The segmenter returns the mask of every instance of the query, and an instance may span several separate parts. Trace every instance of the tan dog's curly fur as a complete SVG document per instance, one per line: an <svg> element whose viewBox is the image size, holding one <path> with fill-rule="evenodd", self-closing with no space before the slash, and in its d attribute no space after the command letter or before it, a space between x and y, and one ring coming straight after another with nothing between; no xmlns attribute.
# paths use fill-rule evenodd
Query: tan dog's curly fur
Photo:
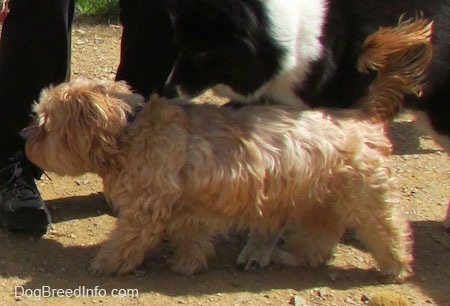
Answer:
<svg viewBox="0 0 450 306"><path fill-rule="evenodd" d="M251 106L235 109L206 104L197 105L178 100L169 101L156 97L149 99L132 123L127 120L140 100L122 83L77 80L44 90L35 108L34 122L26 130L26 152L31 161L43 169L66 175L77 175L87 172L96 172L103 178L105 195L119 211L117 225L93 262L94 271L106 274L124 274L142 263L146 252L158 245L163 236L168 237L176 249L171 262L172 271L191 274L207 267L207 256L214 254L213 236L234 226L252 231L250 239L237 261L246 264L255 261L264 266L271 260L288 264L317 264L329 259L345 228L353 228L364 243L368 246L383 272L396 281L411 273L411 242L409 225L401 215L395 195L396 188L389 164L390 142L385 135L383 126L361 111L311 110L305 111L289 106ZM406 89L395 82L383 82L395 96ZM286 251L277 248L278 238L284 230L288 230ZM375 89L368 96L377 95Z"/></svg>
<svg viewBox="0 0 450 306"><path fill-rule="evenodd" d="M117 227L96 258L93 269L103 273L126 273L142 263L146 251L155 247L165 233L177 248L172 267L175 271L190 274L206 267L206 257L213 252L212 235L218 230L225 229L234 224L264 236L279 232L281 228L299 226L308 233L301 245L305 252L326 259L346 227L355 228L365 242L370 246L385 272L397 276L409 270L410 256L407 223L399 217L392 193L394 189L388 158L391 147L381 125L369 124L352 113L339 111L302 111L286 106L251 106L237 110L211 105L195 105L178 101L168 101L155 97L149 100L130 127L126 119L132 109L128 104L113 97L97 83L75 81L44 91L35 109L36 121L27 131L26 152L31 161L44 169L67 175L78 175L85 172L96 172L104 179L104 193L119 210Z"/></svg>

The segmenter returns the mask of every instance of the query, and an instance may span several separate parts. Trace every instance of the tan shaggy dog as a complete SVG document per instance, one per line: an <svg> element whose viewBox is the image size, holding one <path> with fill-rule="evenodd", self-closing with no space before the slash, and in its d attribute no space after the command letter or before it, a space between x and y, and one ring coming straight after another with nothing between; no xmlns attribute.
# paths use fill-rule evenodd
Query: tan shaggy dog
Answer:
<svg viewBox="0 0 450 306"><path fill-rule="evenodd" d="M93 270L105 274L122 274L132 270L143 262L145 254L167 237L175 247L171 268L176 272L191 274L207 267L207 257L214 253L213 236L234 226L251 231L250 240L237 260L242 264L256 262L263 266L272 261L288 264L317 264L329 259L344 230L351 227L369 248L380 266L382 272L394 280L400 280L411 272L411 241L409 223L401 216L395 195L396 189L389 162L391 146L383 127L364 111L324 110L303 110L290 106L271 105L249 106L238 109L153 97L138 110L142 98L133 94L124 83L77 80L44 90L34 109L34 121L24 132L27 138L26 152L31 161L43 169L63 175L74 176L93 171L103 178L105 195L119 211L117 225L93 262ZM388 35L395 35L395 29L375 37L367 52L377 50L374 55L364 57L360 67L367 65L380 71L379 77L362 103L368 103L379 115L384 103L387 109L412 90L416 90L430 57L429 32L430 25L423 22L412 28L419 33L401 41L402 34L387 48L377 48ZM278 237L286 231L287 249L282 251L277 245Z"/></svg>

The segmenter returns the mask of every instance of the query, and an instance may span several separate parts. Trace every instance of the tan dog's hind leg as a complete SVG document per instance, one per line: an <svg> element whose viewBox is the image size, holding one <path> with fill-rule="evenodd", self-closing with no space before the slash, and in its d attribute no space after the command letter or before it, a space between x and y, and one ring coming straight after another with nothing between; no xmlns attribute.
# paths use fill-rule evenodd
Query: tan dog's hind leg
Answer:
<svg viewBox="0 0 450 306"><path fill-rule="evenodd" d="M283 232L281 229L278 233L270 233L262 234L256 231L251 231L249 238L246 244L240 253L237 260L237 264L239 268L247 270L248 269L255 266L262 267L269 265L272 259L272 255Z"/></svg>
<svg viewBox="0 0 450 306"><path fill-rule="evenodd" d="M143 224L136 224L136 220L125 220L119 218L117 226L113 231L109 239L104 244L92 263L92 268L95 273L109 275L115 273L119 275L124 274L131 271L138 266L144 261L146 251L151 249L161 242L164 227L159 224L154 224L151 222Z"/></svg>
<svg viewBox="0 0 450 306"><path fill-rule="evenodd" d="M299 220L299 225L290 233L286 237L286 250L296 255L300 266L308 266L315 268L326 263L332 258L335 248L344 232L344 226L337 216L332 213L329 209L316 207Z"/></svg>
<svg viewBox="0 0 450 306"><path fill-rule="evenodd" d="M412 272L410 265L412 261L410 235L410 231L408 223L396 214L390 214L386 211L378 211L371 216L361 217L361 222L355 227L355 231L358 238L368 246L380 266L381 272L389 277L387 282L400 282Z"/></svg>

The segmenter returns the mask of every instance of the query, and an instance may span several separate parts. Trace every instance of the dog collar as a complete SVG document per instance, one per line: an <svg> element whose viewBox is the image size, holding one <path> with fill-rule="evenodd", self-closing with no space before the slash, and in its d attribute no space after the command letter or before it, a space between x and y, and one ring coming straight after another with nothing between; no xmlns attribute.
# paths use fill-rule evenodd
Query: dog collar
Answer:
<svg viewBox="0 0 450 306"><path fill-rule="evenodd" d="M143 109L144 105L145 104L140 104L135 107L134 107L132 112L128 115L128 123L132 123L137 117L142 109Z"/></svg>

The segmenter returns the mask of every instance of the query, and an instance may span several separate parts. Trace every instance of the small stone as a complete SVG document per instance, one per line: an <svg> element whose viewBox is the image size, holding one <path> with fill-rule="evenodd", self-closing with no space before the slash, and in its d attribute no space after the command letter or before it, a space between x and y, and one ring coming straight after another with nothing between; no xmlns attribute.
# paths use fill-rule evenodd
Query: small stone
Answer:
<svg viewBox="0 0 450 306"><path fill-rule="evenodd" d="M296 295L293 295L291 299L290 304L294 306L306 306L309 304L304 299Z"/></svg>
<svg viewBox="0 0 450 306"><path fill-rule="evenodd" d="M367 296L368 295L362 294L361 298L361 302L366 303L371 299Z"/></svg>
<svg viewBox="0 0 450 306"><path fill-rule="evenodd" d="M94 43L99 44L100 44L104 43L104 39L103 38L95 37L94 39Z"/></svg>
<svg viewBox="0 0 450 306"><path fill-rule="evenodd" d="M395 292L390 291L387 291L383 292L379 292L375 294L374 295L369 301L367 305L370 306L387 306L391 305L400 306L410 306L411 304L406 297L402 295Z"/></svg>
<svg viewBox="0 0 450 306"><path fill-rule="evenodd" d="M146 275L146 271L141 269L134 269L133 273L135 277L140 278L144 277Z"/></svg>

